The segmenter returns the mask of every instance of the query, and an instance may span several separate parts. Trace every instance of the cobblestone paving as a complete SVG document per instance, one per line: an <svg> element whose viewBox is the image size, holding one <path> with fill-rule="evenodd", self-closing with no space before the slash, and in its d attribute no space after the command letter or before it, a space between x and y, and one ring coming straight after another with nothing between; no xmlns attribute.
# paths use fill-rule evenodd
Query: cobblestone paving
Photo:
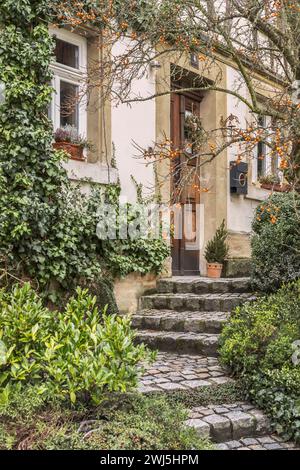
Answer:
<svg viewBox="0 0 300 470"><path fill-rule="evenodd" d="M266 415L251 404L243 402L238 402L234 404L214 405L195 408L190 411L190 418L187 422L188 425L195 428L200 436L209 437L215 442L220 442L215 447L219 450L283 450L287 449L300 450L294 443L285 441L277 435L271 434L271 427L270 422Z"/></svg>
<svg viewBox="0 0 300 470"><path fill-rule="evenodd" d="M262 437L252 438L254 437L239 439L241 440L234 440L223 443L217 444L216 447L217 450L300 450L295 443L289 442L285 442L283 439L276 435L266 435Z"/></svg>
<svg viewBox="0 0 300 470"><path fill-rule="evenodd" d="M146 371L140 381L139 390L144 393L153 392L191 391L198 388L222 384L232 381L227 372L219 363L217 357L217 348L218 336L231 311L246 300L254 300L255 296L249 293L248 279L228 279L212 280L198 277L184 278L180 277L158 281L158 294L147 295L141 298L139 312L133 316L133 323L138 332L137 339L160 351L154 364L145 366ZM194 428L200 436L210 438L215 444L217 450L300 450L294 443L286 442L276 435L272 434L273 430L266 415L251 404L242 402L231 404L211 405L204 407L198 407L191 410L186 424Z"/></svg>
<svg viewBox="0 0 300 470"><path fill-rule="evenodd" d="M216 442L224 442L233 439L240 439L245 436L249 435L254 436L260 436L270 432L270 423L267 417L259 410L249 403L239 402L233 404L217 405L211 405L204 407L198 407L191 410L187 424L197 429L199 435L206 437L210 437Z"/></svg>
<svg viewBox="0 0 300 470"><path fill-rule="evenodd" d="M226 371L220 365L217 358L212 357L189 355L185 354L163 353L158 353L156 362L150 366L146 367L146 371L140 382L139 390L142 392L163 391L186 390L191 390L200 387L208 386L225 383L232 380L226 376Z"/></svg>

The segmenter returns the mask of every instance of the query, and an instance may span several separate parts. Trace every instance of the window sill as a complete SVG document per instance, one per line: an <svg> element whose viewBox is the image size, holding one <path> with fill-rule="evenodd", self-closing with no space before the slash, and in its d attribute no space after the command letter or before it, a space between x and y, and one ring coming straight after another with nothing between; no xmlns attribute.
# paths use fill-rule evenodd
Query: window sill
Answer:
<svg viewBox="0 0 300 470"><path fill-rule="evenodd" d="M246 199L258 201L263 201L270 195L270 191L262 188L261 187L260 183L252 183L252 185L249 185L248 193L245 197Z"/></svg>
<svg viewBox="0 0 300 470"><path fill-rule="evenodd" d="M98 163L91 163L84 161L74 160L70 159L65 163L63 165L67 172L69 179L73 181L78 181L89 182L93 184L116 184L118 181L118 170L115 168L109 167L106 165Z"/></svg>

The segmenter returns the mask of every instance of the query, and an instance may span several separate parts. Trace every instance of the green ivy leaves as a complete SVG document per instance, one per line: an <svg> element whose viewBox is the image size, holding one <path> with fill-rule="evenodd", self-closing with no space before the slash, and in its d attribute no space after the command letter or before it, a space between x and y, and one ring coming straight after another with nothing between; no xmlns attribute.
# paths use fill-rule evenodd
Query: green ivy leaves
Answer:
<svg viewBox="0 0 300 470"><path fill-rule="evenodd" d="M31 278L52 301L57 301L61 293L75 289L76 285L97 280L104 269L115 276L127 274L134 271L144 274L151 271L159 272L170 250L162 240L118 240L104 244L96 235L98 205L101 199L109 199L117 208L120 188L115 186L88 196L81 193L80 189L71 185L62 164L66 157L63 152L54 152L52 147L53 135L52 125L47 115L52 92L50 67L53 50L53 40L48 32L49 13L53 2L47 1L25 0L5 1L0 4L0 75L5 87L5 100L0 107L0 264L4 269L18 277Z"/></svg>

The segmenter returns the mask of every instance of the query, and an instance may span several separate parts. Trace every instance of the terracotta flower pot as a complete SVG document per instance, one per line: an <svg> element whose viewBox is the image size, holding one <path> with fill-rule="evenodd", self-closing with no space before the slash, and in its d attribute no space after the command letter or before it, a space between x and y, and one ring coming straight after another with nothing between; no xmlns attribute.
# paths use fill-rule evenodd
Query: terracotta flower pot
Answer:
<svg viewBox="0 0 300 470"><path fill-rule="evenodd" d="M207 263L207 276L210 278L220 278L222 273L223 265L224 264L216 263Z"/></svg>
<svg viewBox="0 0 300 470"><path fill-rule="evenodd" d="M67 153L68 153L71 159L80 161L84 161L85 159L83 153L83 147L78 145L79 144L74 144L67 142L55 142L53 145L54 149L59 150L63 150Z"/></svg>

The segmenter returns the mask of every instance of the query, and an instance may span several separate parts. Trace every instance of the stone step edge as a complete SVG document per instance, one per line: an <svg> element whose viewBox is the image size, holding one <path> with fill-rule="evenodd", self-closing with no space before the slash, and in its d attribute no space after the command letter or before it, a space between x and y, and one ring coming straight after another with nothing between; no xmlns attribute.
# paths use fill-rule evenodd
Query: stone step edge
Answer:
<svg viewBox="0 0 300 470"><path fill-rule="evenodd" d="M157 291L160 293L210 293L222 293L229 292L236 293L251 292L250 278L231 278L211 279L198 277L198 279L182 279L164 278L157 281Z"/></svg>
<svg viewBox="0 0 300 470"><path fill-rule="evenodd" d="M158 292L142 296L141 298L152 298L150 299L159 298L175 299L173 298L194 299L233 299L239 298L243 299L255 297L255 294L250 292L236 293L203 293L199 294L195 293L161 293Z"/></svg>
<svg viewBox="0 0 300 470"><path fill-rule="evenodd" d="M164 336L168 336L172 335L179 338L184 339L185 335L187 337L189 336L193 338L191 339L199 339L199 340L207 338L208 339L213 339L217 342L220 335L216 333L199 333L189 332L167 331L156 330L146 329L137 329L136 332L136 336L141 336L145 335L150 337L154 336L158 338L163 338Z"/></svg>
<svg viewBox="0 0 300 470"><path fill-rule="evenodd" d="M256 297L250 294L222 294L218 295L214 294L206 294L202 295L190 294L153 294L155 295L144 296L139 299L139 310L163 310L186 311L206 311L204 312L222 311L226 312L231 310L247 301L252 301L256 299Z"/></svg>
<svg viewBox="0 0 300 470"><path fill-rule="evenodd" d="M155 330L137 330L135 341L136 343L140 344L144 343L151 349L169 352L176 352L180 354L188 353L197 354L214 357L218 357L218 344L219 334L200 333L192 333L159 331Z"/></svg>
<svg viewBox="0 0 300 470"><path fill-rule="evenodd" d="M250 436L262 436L272 432L270 421L264 413L254 407L247 411L230 411L223 414L212 413L201 418L193 417L186 421L187 425L194 428L200 437L207 438L211 438L213 442L220 443L241 439ZM227 405L217 405L215 408L219 408L226 407Z"/></svg>
<svg viewBox="0 0 300 470"><path fill-rule="evenodd" d="M169 309L162 310L158 309L140 309L135 313L130 316L133 317L139 316L151 317L163 317L168 316L177 315L183 316L183 319L187 319L191 316L199 316L199 318L204 317L207 315L211 316L216 315L228 316L232 313L229 311L198 311L188 310L179 312L175 310Z"/></svg>
<svg viewBox="0 0 300 470"><path fill-rule="evenodd" d="M160 331L171 332L215 334L220 333L230 317L230 312L194 312L184 313L173 311L168 311L170 312L156 310L155 314L148 311L143 311L132 316L132 324L133 328Z"/></svg>

